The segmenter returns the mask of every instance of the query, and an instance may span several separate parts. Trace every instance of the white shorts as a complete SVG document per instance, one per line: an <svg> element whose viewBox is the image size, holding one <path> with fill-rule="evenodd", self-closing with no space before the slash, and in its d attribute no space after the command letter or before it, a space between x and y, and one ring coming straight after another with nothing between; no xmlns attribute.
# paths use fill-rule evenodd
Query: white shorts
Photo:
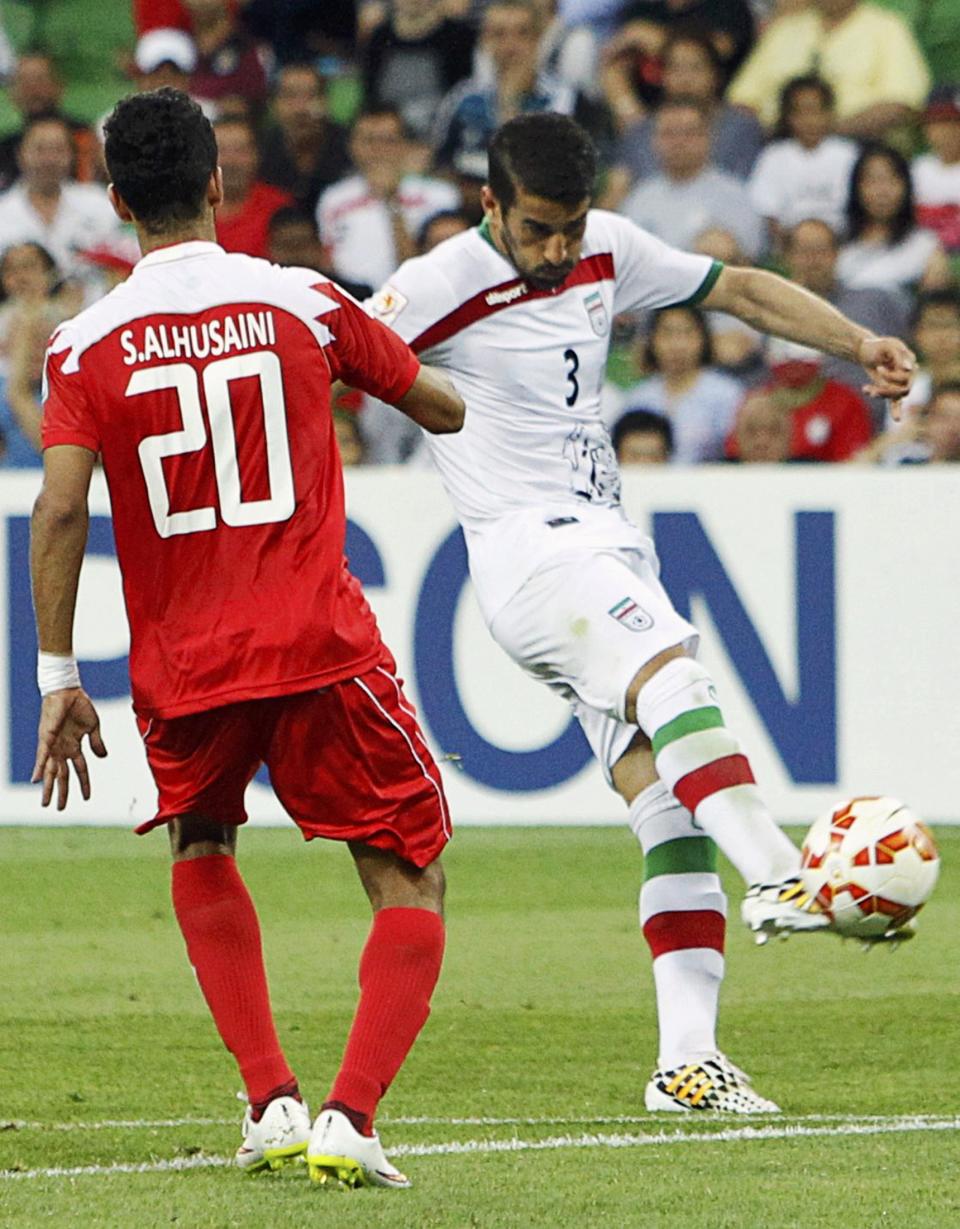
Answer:
<svg viewBox="0 0 960 1229"><path fill-rule="evenodd" d="M496 642L528 673L568 698L609 783L613 767L638 731L636 725L624 722L627 689L638 671L660 653L679 644L694 654L700 638L695 628L675 611L659 579L659 564L653 549L592 548L556 557L534 573L495 616L489 626Z"/></svg>

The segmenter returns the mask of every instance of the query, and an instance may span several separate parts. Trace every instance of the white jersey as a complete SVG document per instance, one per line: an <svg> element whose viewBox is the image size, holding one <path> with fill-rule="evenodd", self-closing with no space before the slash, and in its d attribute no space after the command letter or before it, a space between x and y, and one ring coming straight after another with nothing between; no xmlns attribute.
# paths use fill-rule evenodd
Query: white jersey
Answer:
<svg viewBox="0 0 960 1229"><path fill-rule="evenodd" d="M722 267L707 257L675 250L617 214L594 210L589 215L580 262L556 290L537 290L529 284L494 246L484 226L451 238L426 255L405 262L369 304L372 312L396 331L424 360L449 372L468 406L464 427L457 435L426 437L467 539L472 573L483 612L489 620L546 556L585 534L596 535L597 544L626 545L638 535L619 509L620 481L615 455L601 415L601 396L613 317L620 312L701 300L714 283Z"/></svg>

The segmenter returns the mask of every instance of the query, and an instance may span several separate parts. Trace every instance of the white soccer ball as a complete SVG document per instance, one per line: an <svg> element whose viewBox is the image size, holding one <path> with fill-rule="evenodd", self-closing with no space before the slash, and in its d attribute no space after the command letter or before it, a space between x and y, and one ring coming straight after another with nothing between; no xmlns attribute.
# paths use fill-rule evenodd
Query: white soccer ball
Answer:
<svg viewBox="0 0 960 1229"><path fill-rule="evenodd" d="M858 797L819 817L810 828L802 848L802 874L804 885L832 919L837 932L856 937L872 937L905 925L928 900L936 884L940 866L938 850L930 830L901 802L889 797Z"/></svg>

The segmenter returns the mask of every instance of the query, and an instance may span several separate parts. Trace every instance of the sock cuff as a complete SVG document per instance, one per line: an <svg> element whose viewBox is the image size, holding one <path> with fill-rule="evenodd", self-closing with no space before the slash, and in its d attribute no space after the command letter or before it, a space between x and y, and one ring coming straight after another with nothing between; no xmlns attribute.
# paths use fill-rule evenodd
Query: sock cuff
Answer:
<svg viewBox="0 0 960 1229"><path fill-rule="evenodd" d="M202 893L205 902L220 896L235 894L246 889L234 857L226 854L212 854L197 858L175 861L172 865L172 885L174 893Z"/></svg>
<svg viewBox="0 0 960 1229"><path fill-rule="evenodd" d="M635 797L628 810L628 825L642 843L641 828L656 817L668 815L672 811L682 808L663 781L658 779Z"/></svg>
<svg viewBox="0 0 960 1229"><path fill-rule="evenodd" d="M416 937L428 938L438 935L442 936L445 932L444 921L441 915L432 910L412 907L392 907L380 908L374 915L373 928L379 935L402 938L406 940Z"/></svg>
<svg viewBox="0 0 960 1229"><path fill-rule="evenodd" d="M716 691L711 675L701 664L687 656L672 659L659 669L641 688L636 700L636 721L652 741L659 730L678 717L693 709L713 707L717 704Z"/></svg>

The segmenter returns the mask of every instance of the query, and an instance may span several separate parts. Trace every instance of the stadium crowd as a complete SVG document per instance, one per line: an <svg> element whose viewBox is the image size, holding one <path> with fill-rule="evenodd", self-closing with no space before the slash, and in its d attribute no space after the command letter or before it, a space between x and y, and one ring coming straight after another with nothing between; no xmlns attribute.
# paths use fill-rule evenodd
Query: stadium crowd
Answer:
<svg viewBox="0 0 960 1229"><path fill-rule="evenodd" d="M138 257L134 236L114 217L103 189L102 120L125 93L170 85L189 91L214 121L225 184L217 235L225 248L320 270L362 299L381 286L400 262L479 222L486 144L498 125L522 111L553 110L573 115L588 129L602 154L597 199L670 243L734 264L765 264L813 290L865 326L909 340L922 364L902 424L887 421L885 405L864 398L860 368L758 335L738 320L680 305L644 318L618 318L603 405L622 463L857 462L879 464L960 461L960 29L954 0L511 0L134 0L130 7L91 0L4 0L0 21L0 468L38 465L42 356L51 329L126 277ZM369 398L346 392L335 413L345 464L425 463L417 430Z"/></svg>

